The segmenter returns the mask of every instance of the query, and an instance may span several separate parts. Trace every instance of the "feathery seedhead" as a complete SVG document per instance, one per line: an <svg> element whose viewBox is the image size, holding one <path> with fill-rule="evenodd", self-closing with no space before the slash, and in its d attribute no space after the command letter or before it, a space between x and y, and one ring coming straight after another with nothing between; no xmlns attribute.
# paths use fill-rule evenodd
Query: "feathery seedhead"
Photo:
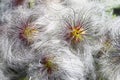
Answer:
<svg viewBox="0 0 120 80"><path fill-rule="evenodd" d="M38 35L39 32L37 28L33 27L29 26L31 25L26 25L28 26L23 27L20 32L19 35L20 39L27 41L28 43L32 43L34 38Z"/></svg>
<svg viewBox="0 0 120 80"><path fill-rule="evenodd" d="M101 49L105 52L107 52L111 47L112 46L111 41L110 39L106 39L103 43L103 48Z"/></svg>
<svg viewBox="0 0 120 80"><path fill-rule="evenodd" d="M94 39L96 35L93 33L95 33L95 29L96 27L94 23L94 19L93 21L91 12L87 12L82 9L79 10L82 12L77 12L76 10L72 9L72 11L66 14L69 14L64 16L63 17L63 21L61 25L60 23L60 27L59 30L61 30L58 37L59 37L69 43L73 45L72 46L76 45L77 44L86 44L86 42L87 40L89 44L90 40L94 41L92 40ZM60 22L61 24L61 21Z"/></svg>
<svg viewBox="0 0 120 80"><path fill-rule="evenodd" d="M43 59L39 62L44 66L42 70L47 70L48 75L49 74L53 74L51 73L57 70L57 64L56 64L53 62L55 57L53 56L48 56L50 57L46 56L43 58L41 58Z"/></svg>
<svg viewBox="0 0 120 80"><path fill-rule="evenodd" d="M71 39L73 43L76 43L82 41L84 39L83 36L86 32L85 31L82 27L78 26L73 27L69 28L70 29L70 33L67 33L70 35L67 37Z"/></svg>
<svg viewBox="0 0 120 80"><path fill-rule="evenodd" d="M108 80L119 80L120 78L119 79L120 72L119 74L120 70L120 56L119 51L115 51L117 52L111 52L107 54L109 55L104 55L100 60L101 67L101 71L105 78L108 78Z"/></svg>

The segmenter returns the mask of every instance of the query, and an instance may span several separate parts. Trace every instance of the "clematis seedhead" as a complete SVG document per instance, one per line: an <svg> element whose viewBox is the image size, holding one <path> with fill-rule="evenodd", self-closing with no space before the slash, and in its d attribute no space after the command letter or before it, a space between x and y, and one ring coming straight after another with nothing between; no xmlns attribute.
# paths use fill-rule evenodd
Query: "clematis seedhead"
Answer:
<svg viewBox="0 0 120 80"><path fill-rule="evenodd" d="M30 26L32 25L25 25L25 27L21 28L19 35L19 38L23 41L27 41L27 43L32 43L34 38L38 35L39 31L37 28L33 27Z"/></svg>
<svg viewBox="0 0 120 80"><path fill-rule="evenodd" d="M57 64L54 63L54 58L56 57L52 56L46 56L42 58L40 62L43 66L43 69L41 70L47 70L48 75L49 74L53 74L51 73L57 70Z"/></svg>
<svg viewBox="0 0 120 80"><path fill-rule="evenodd" d="M69 28L69 31L66 36L67 36L67 39L70 39L73 43L77 43L83 40L84 38L84 36L86 32L84 29L85 28L82 28L79 24L78 26L72 27Z"/></svg>

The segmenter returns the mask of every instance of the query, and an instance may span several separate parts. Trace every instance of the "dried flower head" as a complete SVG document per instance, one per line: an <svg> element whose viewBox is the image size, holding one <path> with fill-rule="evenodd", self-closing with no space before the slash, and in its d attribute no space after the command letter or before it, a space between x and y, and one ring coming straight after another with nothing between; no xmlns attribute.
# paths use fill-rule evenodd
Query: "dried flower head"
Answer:
<svg viewBox="0 0 120 80"><path fill-rule="evenodd" d="M100 59L101 69L100 69L105 78L107 78L109 80L119 80L120 76L119 77L120 73L119 74L120 70L120 56L119 51L115 51L117 52L114 51L112 52L108 53L110 54L105 55Z"/></svg>
<svg viewBox="0 0 120 80"><path fill-rule="evenodd" d="M82 80L86 79L84 77L84 66L82 62L79 58L80 57L78 57L73 54L72 53L69 49L69 48L64 46L59 43L60 42L62 41L59 40L53 40L49 41L41 45L39 53L40 58L37 59L39 59L39 63L38 65L38 61L33 63L32 64L32 68L30 65L30 70L28 71L32 71L30 72L32 79L33 80L41 79L48 80L57 80L55 79L60 80L58 79L63 80L76 80L80 79ZM34 75L36 78L38 79L34 79ZM31 74L31 72L34 72L34 73ZM35 75L36 74L38 75Z"/></svg>
<svg viewBox="0 0 120 80"><path fill-rule="evenodd" d="M30 14L32 13L28 10L27 12L26 9L24 9L18 8L18 9L11 12L12 19L11 20L9 25L8 26L8 38L11 39L17 39L18 44L19 43L23 42L21 43L25 45L29 45L31 44L40 38L40 36L37 36L41 33L39 32L44 32L43 27L43 25L37 21L39 18L39 17L33 14Z"/></svg>
<svg viewBox="0 0 120 80"><path fill-rule="evenodd" d="M33 27L30 26L32 25L25 25L25 27L21 28L19 35L19 38L24 41L24 40L28 42L28 43L32 43L34 38L37 36L38 36L39 30L37 28Z"/></svg>
<svg viewBox="0 0 120 80"><path fill-rule="evenodd" d="M77 43L83 40L84 38L84 36L86 32L84 29L85 28L82 28L79 24L78 26L72 27L69 28L69 32L70 31L66 36L68 37L66 38L71 40L71 42L76 43Z"/></svg>
<svg viewBox="0 0 120 80"><path fill-rule="evenodd" d="M35 15L30 14L29 9L27 12L26 9L17 8L19 9L17 9L16 9L12 11L8 14L11 14L12 18L10 22L8 22L10 23L5 25L7 25L6 30L5 38L3 38L3 44L5 45L2 45L2 49L5 51L3 51L4 55L3 53L4 62L5 60L7 64L12 67L24 67L24 65L28 65L33 59L34 61L34 57L35 55L33 51L35 51L29 46L37 40L41 38L42 37L38 36L40 31L42 32L43 29L42 28L40 24L36 23L36 20L39 19L34 16Z"/></svg>
<svg viewBox="0 0 120 80"><path fill-rule="evenodd" d="M112 48L112 38L111 40L110 36L107 35L104 39L103 37L104 41L103 39L102 44L103 46L101 50L104 54L105 53L108 51L110 51L108 50Z"/></svg>
<svg viewBox="0 0 120 80"><path fill-rule="evenodd" d="M47 70L48 75L49 74L53 74L51 73L57 70L57 64L54 63L54 58L56 57L52 56L46 56L42 58L40 62L43 66L44 66L42 70Z"/></svg>
<svg viewBox="0 0 120 80"><path fill-rule="evenodd" d="M68 43L69 46L70 44L70 48L71 47L78 50L79 49L83 54L84 50L83 52L84 48L84 44L86 44L91 45L91 41L92 43L93 41L92 46L94 42L98 38L95 33L96 32L95 30L97 26L95 26L94 21L92 18L92 15L90 9L87 13L87 9L85 12L83 9L80 9L80 12L75 11L73 10L68 13L66 14L68 15L63 16L63 20L60 20L60 23L58 23L59 27L56 27L55 30L56 33L54 35L59 39L64 41Z"/></svg>

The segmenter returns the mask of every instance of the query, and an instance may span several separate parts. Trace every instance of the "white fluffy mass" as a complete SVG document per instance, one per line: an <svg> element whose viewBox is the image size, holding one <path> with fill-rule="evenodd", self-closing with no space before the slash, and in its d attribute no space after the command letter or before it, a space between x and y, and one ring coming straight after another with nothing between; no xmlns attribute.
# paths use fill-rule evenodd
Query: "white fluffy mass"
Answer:
<svg viewBox="0 0 120 80"><path fill-rule="evenodd" d="M120 80L120 16L119 12L120 5L120 0L0 0L0 80ZM116 9L119 11L117 14Z"/></svg>

